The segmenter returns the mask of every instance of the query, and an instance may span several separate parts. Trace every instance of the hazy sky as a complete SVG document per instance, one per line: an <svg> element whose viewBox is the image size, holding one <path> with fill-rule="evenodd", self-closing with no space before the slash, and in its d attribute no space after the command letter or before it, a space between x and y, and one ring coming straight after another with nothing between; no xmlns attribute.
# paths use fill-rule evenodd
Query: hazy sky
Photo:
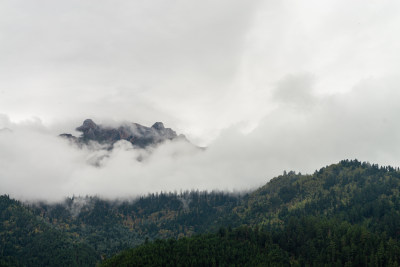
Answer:
<svg viewBox="0 0 400 267"><path fill-rule="evenodd" d="M110 197L142 194L151 191L198 188L203 189L246 189L261 185L284 170L293 170L310 173L323 166L349 157L382 164L400 165L400 127L398 122L400 93L400 2L396 0L312 1L190 1L184 0L160 1L80 1L50 1L6 0L0 2L0 128L11 129L0 131L0 192L27 199L38 198L59 199L68 194L98 194ZM195 144L209 146L208 150L200 153L183 143L168 143L149 154L146 161L140 163L133 160L139 152L122 142L97 169L88 163L98 152L73 148L56 136L60 132L71 132L87 118L92 118L98 123L107 124L125 121L136 122L149 126L159 121L185 135Z"/></svg>

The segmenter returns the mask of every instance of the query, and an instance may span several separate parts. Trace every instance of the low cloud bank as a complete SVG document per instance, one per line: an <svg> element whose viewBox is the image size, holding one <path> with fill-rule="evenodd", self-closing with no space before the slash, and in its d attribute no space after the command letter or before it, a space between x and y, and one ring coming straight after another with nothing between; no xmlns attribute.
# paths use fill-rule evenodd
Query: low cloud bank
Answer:
<svg viewBox="0 0 400 267"><path fill-rule="evenodd" d="M254 188L265 183L285 170L293 170L311 174L316 169L347 158L388 165L398 166L400 151L400 128L396 117L400 112L400 106L395 102L400 96L400 92L396 89L400 81L396 78L362 81L349 93L321 97L313 94L313 77L307 75L287 76L275 88L275 102L276 108L261 120L254 130L245 134L240 126L233 126L222 131L205 151L183 141L166 142L151 151L134 149L129 142L123 141L116 143L112 151L94 149L90 146L80 149L54 134L54 129L43 125L39 120L21 123L12 123L5 114L0 117L0 132L0 193L24 200L60 200L67 196L78 195L96 195L108 198L134 197L152 192L192 189L207 190L242 190Z"/></svg>

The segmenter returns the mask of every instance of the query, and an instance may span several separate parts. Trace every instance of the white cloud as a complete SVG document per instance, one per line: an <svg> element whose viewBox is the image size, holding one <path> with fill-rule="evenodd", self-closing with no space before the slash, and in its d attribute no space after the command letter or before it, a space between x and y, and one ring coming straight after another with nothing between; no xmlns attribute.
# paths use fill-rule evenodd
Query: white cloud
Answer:
<svg viewBox="0 0 400 267"><path fill-rule="evenodd" d="M302 98L294 97L291 101L299 101L299 105L280 105L270 114L264 118L254 130L246 134L241 131L240 127L233 126L222 131L204 152L183 141L168 142L150 151L133 149L130 143L124 141L117 143L114 150L110 152L101 152L87 148L81 150L69 145L67 141L52 135L53 130L47 128L38 122L16 124L4 119L13 132L0 132L0 183L1 193L7 193L18 198L29 199L44 198L54 200L73 195L98 195L110 198L135 196L157 191L171 191L183 189L232 190L241 190L254 188L263 184L284 170L292 170L311 173L316 169L343 159L356 159L387 165L398 166L400 129L396 123L400 109L396 102L399 96L396 90L399 78L388 78L376 80L371 79L360 83L350 92L321 98L313 94L314 104L310 107L305 106ZM98 167L92 166L93 158L105 155ZM140 156L143 160L137 161Z"/></svg>
<svg viewBox="0 0 400 267"><path fill-rule="evenodd" d="M17 0L0 2L0 113L10 117L0 116L0 128L13 129L12 133L0 131L1 158L0 183L3 192L27 198L45 196L55 198L74 193L101 193L109 196L177 188L239 188L260 184L285 169L294 169L305 172L345 158L358 158L380 163L397 165L398 129L396 122L400 61L400 36L393 33L400 31L400 2L393 0L343 1L212 1L190 2L181 0L148 2L106 1L87 2L77 1L38 1ZM86 163L99 155L89 150L76 151L54 136L71 131L85 118L92 118L97 122L107 124L128 121L149 125L159 120L199 145L209 145L209 149L201 154L193 151L181 144L170 144L160 147L143 162L135 162L138 152L122 146L103 160L101 169Z"/></svg>

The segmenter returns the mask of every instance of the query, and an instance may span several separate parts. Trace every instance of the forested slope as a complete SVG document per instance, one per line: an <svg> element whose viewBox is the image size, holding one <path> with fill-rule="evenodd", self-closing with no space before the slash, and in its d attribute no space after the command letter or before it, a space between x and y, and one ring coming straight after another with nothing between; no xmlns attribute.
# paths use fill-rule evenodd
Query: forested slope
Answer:
<svg viewBox="0 0 400 267"><path fill-rule="evenodd" d="M157 240L123 252L104 262L102 266L397 266L400 261L400 248L398 240L371 231L360 225L352 225L346 222L334 219L320 218L312 216L305 216L300 218L292 217L282 228L271 231L264 228L243 226L233 229L221 228L216 234L203 234L188 238L161 240Z"/></svg>
<svg viewBox="0 0 400 267"><path fill-rule="evenodd" d="M79 259L85 259L89 265L101 258L108 258L128 248L133 248L107 262L111 267L118 263L162 258L163 263L175 265L184 264L195 265L202 259L202 264L211 265L215 263L231 264L229 258L237 259L237 264L244 262L266 264L277 264L299 266L343 265L354 266L395 266L399 263L400 207L400 173L397 168L380 166L354 160L345 160L316 171L311 175L303 175L291 171L273 179L264 186L248 194L234 195L221 192L210 192L188 191L177 193L156 193L127 201L110 201L95 197L72 197L59 204L40 203L24 205L5 196L1 197L1 240L2 244L1 259L3 263L28 265L28 258L35 264L48 259L64 259L68 262ZM246 255L237 253L246 247ZM218 243L225 244L225 248L219 247Z"/></svg>
<svg viewBox="0 0 400 267"><path fill-rule="evenodd" d="M224 248L213 245L216 239L223 243L226 237L239 241L237 235L242 236L244 231L248 248L253 250L248 255L256 255L252 259L258 258L256 264L278 266L397 266L400 261L400 208L400 173L398 169L345 160L318 170L312 175L303 175L290 172L276 178L254 192L244 197L234 209L231 218L231 223L245 225L224 235L227 229L221 228L218 234L210 235L202 235L180 241L159 241L127 251L106 262L110 266L117 266L121 264L139 262L150 255L153 260L162 259L165 265L192 265L192 256L194 252L210 256L201 264L212 265L218 260L220 266L233 264L228 260L231 256L239 260L235 263L239 267L241 259L236 253L234 248L227 252ZM220 259L219 254L230 255L227 259ZM273 256L272 249L279 252L280 257ZM150 253L151 250L159 251L157 255ZM208 253L211 246L214 253Z"/></svg>
<svg viewBox="0 0 400 267"><path fill-rule="evenodd" d="M30 210L23 206L17 201L11 199L7 196L0 196L0 265L7 266L94 266L99 259L96 252L90 247L86 245L45 223L41 218L37 218Z"/></svg>
<svg viewBox="0 0 400 267"><path fill-rule="evenodd" d="M392 167L380 167L376 164L362 163L356 160L352 161L344 160L339 163L325 167L317 171L312 175L303 175L292 172L273 179L264 186L249 195L244 203L236 208L237 214L242 218L242 222L251 225L266 225L275 226L285 222L292 216L302 216L309 215L335 218L346 221L352 224L361 224L372 230L377 230L393 235L400 231L400 204L400 171Z"/></svg>
<svg viewBox="0 0 400 267"><path fill-rule="evenodd" d="M108 257L124 249L142 244L147 239L152 240L158 238L175 238L218 230L219 225L238 224L239 220L232 220L236 215L232 216L232 211L240 202L240 198L223 192L211 192L187 191L179 193L161 193L153 194L130 201L108 201L96 197L74 198L67 199L65 203L53 204L39 203L32 207L34 213L41 217L47 222L57 228L71 235L77 236L81 241L90 245L103 257Z"/></svg>

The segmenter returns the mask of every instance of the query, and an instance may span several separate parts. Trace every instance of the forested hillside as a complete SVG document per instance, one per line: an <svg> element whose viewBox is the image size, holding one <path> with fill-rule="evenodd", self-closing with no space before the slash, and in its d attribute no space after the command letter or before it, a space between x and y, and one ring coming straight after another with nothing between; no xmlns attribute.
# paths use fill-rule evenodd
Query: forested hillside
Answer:
<svg viewBox="0 0 400 267"><path fill-rule="evenodd" d="M7 196L0 196L0 266L94 266L99 258L93 248L68 235L46 223L40 218L36 218L30 210L23 206L17 201L11 199Z"/></svg>
<svg viewBox="0 0 400 267"><path fill-rule="evenodd" d="M321 218L309 216L298 218L292 217L290 221L281 228L270 231L264 228L242 226L236 229L222 228L216 233L199 235L189 238L161 240L157 240L123 252L104 262L102 266L397 266L400 259L400 249L399 242L385 235L381 235L370 231L364 227L333 219Z"/></svg>
<svg viewBox="0 0 400 267"><path fill-rule="evenodd" d="M400 230L400 215L399 211L400 205L400 171L392 167L380 167L376 164L362 163L358 161L345 160L318 170L312 175L302 175L291 172L273 179L267 184L249 195L245 202L235 210L247 225L267 225L273 227L283 223L293 216L303 216L310 215L331 218L336 218L354 224L360 224L372 230L394 235Z"/></svg>
<svg viewBox="0 0 400 267"><path fill-rule="evenodd" d="M3 195L1 225L2 250L1 259L5 263L33 266L47 256L36 256L52 252L52 258L61 259L65 253L75 259L83 253L89 265L98 260L108 258L128 248L133 248L104 262L108 267L135 262L139 263L173 265L242 265L246 262L250 264L293 266L335 266L398 266L400 254L399 236L400 232L400 173L397 168L384 167L355 160L346 160L317 170L313 175L302 175L291 171L273 179L264 186L249 194L233 195L221 192L191 192L151 194L131 201L109 201L94 197L74 197L66 199L64 203L52 204L40 203L24 205ZM44 244L53 244L57 248L49 252L45 249L33 252ZM34 257L34 264L27 264L28 257Z"/></svg>
<svg viewBox="0 0 400 267"><path fill-rule="evenodd" d="M103 257L108 257L124 249L139 245L147 239L164 238L190 236L196 233L203 233L217 230L220 225L240 223L227 214L231 214L233 209L240 204L240 197L220 192L209 192L189 191L180 193L163 193L151 194L133 201L107 201L96 197L74 198L67 199L64 203L55 205L40 203L32 207L34 213L42 218L48 223L90 245Z"/></svg>
<svg viewBox="0 0 400 267"><path fill-rule="evenodd" d="M290 172L271 180L269 183L243 198L238 206L234 208L232 222L246 226L232 230L220 229L219 233L210 236L203 235L181 241L166 241L147 244L123 253L106 262L107 266L117 266L141 261L147 259L150 265L161 259L162 263L168 265L192 265L194 260L189 255L210 255L202 262L206 265L213 265L217 261L221 265L231 265L229 259L233 257L239 260L234 263L240 266L240 260L245 261L245 256L239 256L234 248L228 252L229 257L223 259L218 255L227 254L224 248L215 245L216 239L223 243L226 239L241 240L239 236L244 236L246 241L252 243L245 246L252 251L248 255L255 255L249 265L257 264L277 266L396 266L400 263L400 193L400 173L398 169L345 160L318 170L312 175L303 175ZM278 253L279 257L270 253L272 249ZM209 253L210 247L215 252ZM156 255L150 251L158 251ZM146 255L153 255L149 259Z"/></svg>

